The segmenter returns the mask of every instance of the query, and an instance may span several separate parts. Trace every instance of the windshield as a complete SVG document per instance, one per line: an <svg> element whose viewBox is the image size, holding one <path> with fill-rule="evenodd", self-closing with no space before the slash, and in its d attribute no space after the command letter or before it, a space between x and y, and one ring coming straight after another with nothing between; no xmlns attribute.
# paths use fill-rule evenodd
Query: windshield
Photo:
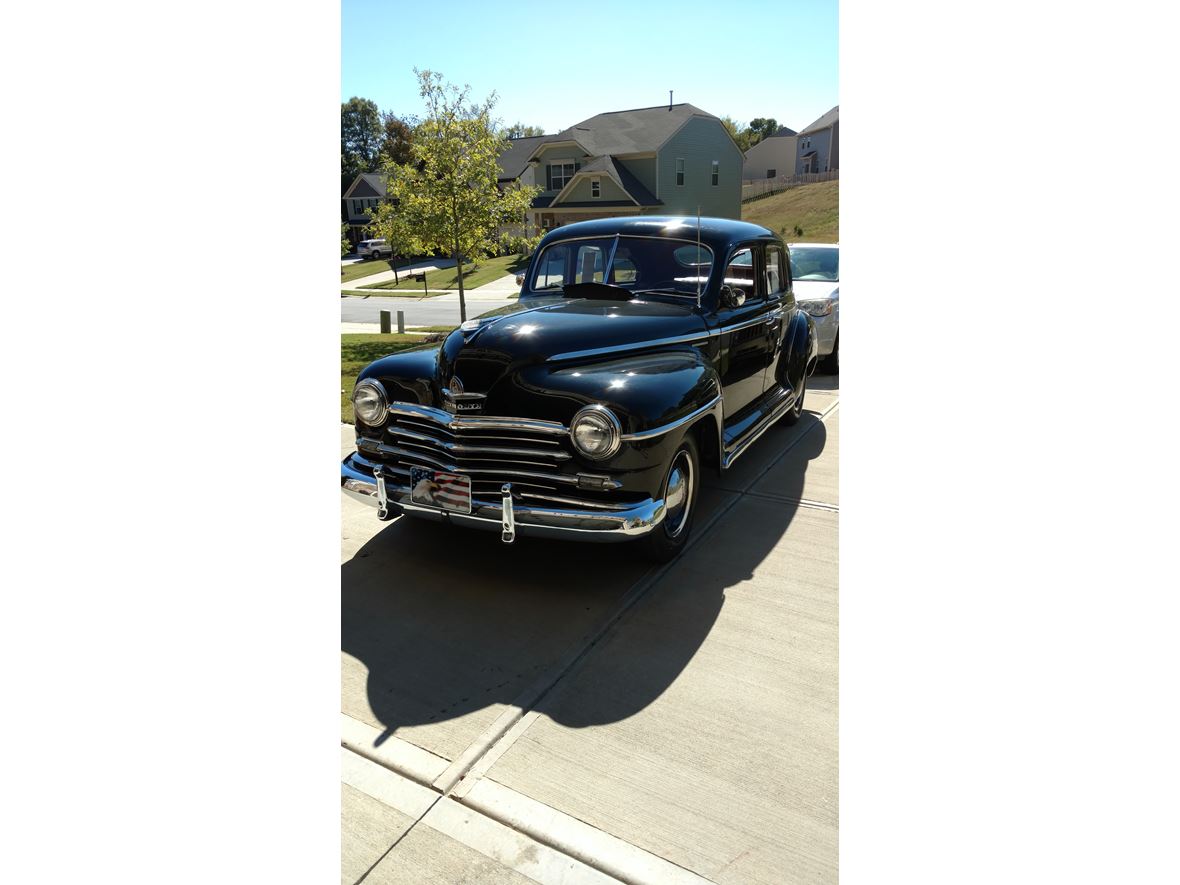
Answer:
<svg viewBox="0 0 1180 885"><path fill-rule="evenodd" d="M537 260L531 290L560 292L565 286L586 283L605 283L634 293L655 292L696 297L699 286L703 291L712 266L713 254L709 247L685 240L657 238L617 237L605 237L558 242L547 246Z"/></svg>
<svg viewBox="0 0 1180 885"><path fill-rule="evenodd" d="M838 281L839 250L835 248L810 248L803 246L790 247L790 262L792 279L798 281L818 280L823 281Z"/></svg>

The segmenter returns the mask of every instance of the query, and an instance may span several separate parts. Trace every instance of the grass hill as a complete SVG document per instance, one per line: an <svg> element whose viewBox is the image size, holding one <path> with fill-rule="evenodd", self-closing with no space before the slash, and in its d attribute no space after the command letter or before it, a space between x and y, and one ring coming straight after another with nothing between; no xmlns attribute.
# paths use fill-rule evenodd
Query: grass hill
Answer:
<svg viewBox="0 0 1180 885"><path fill-rule="evenodd" d="M757 199L742 205L742 220L763 225L780 234L786 242L839 242L839 180L798 186L768 197ZM802 236L794 232L796 225L803 230Z"/></svg>

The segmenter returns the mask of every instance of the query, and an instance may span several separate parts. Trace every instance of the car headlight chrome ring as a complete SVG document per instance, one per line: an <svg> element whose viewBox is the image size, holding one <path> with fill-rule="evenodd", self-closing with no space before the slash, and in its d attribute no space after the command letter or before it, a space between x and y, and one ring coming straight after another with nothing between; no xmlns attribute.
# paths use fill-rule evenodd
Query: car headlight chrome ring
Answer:
<svg viewBox="0 0 1180 885"><path fill-rule="evenodd" d="M370 426L381 426L388 412L388 397L380 382L372 379L367 379L358 383L355 387L351 397L355 415L358 420Z"/></svg>
<svg viewBox="0 0 1180 885"><path fill-rule="evenodd" d="M602 460L610 457L618 451L621 445L622 427L616 416L605 406L595 404L583 408L575 415L571 423L569 434L574 447L582 455L593 460Z"/></svg>

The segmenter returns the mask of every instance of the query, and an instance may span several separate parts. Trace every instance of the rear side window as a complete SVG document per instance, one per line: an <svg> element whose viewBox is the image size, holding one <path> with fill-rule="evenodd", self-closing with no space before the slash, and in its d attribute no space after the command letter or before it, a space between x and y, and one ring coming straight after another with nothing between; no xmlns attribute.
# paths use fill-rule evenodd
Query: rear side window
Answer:
<svg viewBox="0 0 1180 885"><path fill-rule="evenodd" d="M786 265L784 260L783 249L776 245L766 247L766 272L767 292L772 297L781 294L787 287Z"/></svg>

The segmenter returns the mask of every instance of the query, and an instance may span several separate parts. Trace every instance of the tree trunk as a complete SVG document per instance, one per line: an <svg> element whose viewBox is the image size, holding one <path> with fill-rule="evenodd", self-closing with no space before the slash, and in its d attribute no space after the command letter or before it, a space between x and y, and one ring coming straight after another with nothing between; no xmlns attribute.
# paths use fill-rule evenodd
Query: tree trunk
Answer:
<svg viewBox="0 0 1180 885"><path fill-rule="evenodd" d="M461 323L466 322L466 316L462 265L462 256L458 249L457 243L453 255L455 256L459 288L459 298Z"/></svg>
<svg viewBox="0 0 1180 885"><path fill-rule="evenodd" d="M391 259L390 263L393 270L395 274L395 286L399 286L400 284L396 265L398 256L396 255L391 255Z"/></svg>

